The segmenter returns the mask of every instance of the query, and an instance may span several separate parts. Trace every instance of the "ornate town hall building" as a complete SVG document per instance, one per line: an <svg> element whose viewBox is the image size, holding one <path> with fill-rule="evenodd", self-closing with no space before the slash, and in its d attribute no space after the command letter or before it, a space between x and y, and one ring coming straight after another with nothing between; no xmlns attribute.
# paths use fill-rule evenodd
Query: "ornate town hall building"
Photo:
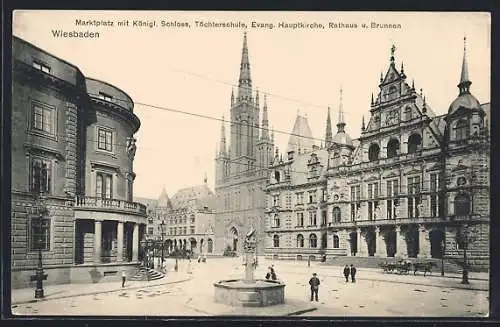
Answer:
<svg viewBox="0 0 500 327"><path fill-rule="evenodd" d="M451 103L446 114L437 116L424 96L408 83L403 66L398 70L396 66L393 47L387 73L380 78L379 93L371 102L369 123L365 126L363 118L361 136L355 142L346 133L341 99L336 135L332 136L330 114L329 110L324 148L312 148L306 152L289 148L285 155L276 154L270 168L266 229L266 256L280 259L298 259L347 256L378 257L442 258L451 259L462 255L464 248L469 250L469 263L477 267L487 267L489 260L489 222L490 218L489 157L489 104L482 104L471 94L465 47L457 97Z"/></svg>
<svg viewBox="0 0 500 327"><path fill-rule="evenodd" d="M273 138L269 131L268 110L265 96L262 110L262 123L260 123L260 114L259 93L252 90L252 83L246 32L244 36L237 95L231 94L230 123L230 139L226 140L226 133L223 119L221 130L221 138L216 159L216 178L215 185L216 197L215 232L214 253L221 253L229 247L232 251L241 252L245 234L254 228L260 241L257 246L257 251L263 252L264 228L264 214L266 205L265 186L267 182L267 171L273 151Z"/></svg>

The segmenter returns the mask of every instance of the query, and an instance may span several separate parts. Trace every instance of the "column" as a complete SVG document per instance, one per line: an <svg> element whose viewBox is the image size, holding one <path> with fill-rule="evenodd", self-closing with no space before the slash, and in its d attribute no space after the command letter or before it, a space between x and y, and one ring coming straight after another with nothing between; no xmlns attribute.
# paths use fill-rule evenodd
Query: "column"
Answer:
<svg viewBox="0 0 500 327"><path fill-rule="evenodd" d="M138 259L139 239L139 225L136 223L134 223L134 226L132 240L132 261L137 263Z"/></svg>
<svg viewBox="0 0 500 327"><path fill-rule="evenodd" d="M361 233L361 228L358 228L357 231L357 256L366 256L368 255L366 239L362 232Z"/></svg>
<svg viewBox="0 0 500 327"><path fill-rule="evenodd" d="M381 230L379 226L378 225L375 229L375 235L376 241L375 239L376 245L376 249L375 256L380 257L387 257L387 252L386 243L383 236L383 232Z"/></svg>
<svg viewBox="0 0 500 327"><path fill-rule="evenodd" d="M122 262L123 260L124 237L124 223L122 222L118 222L117 225L117 262Z"/></svg>
<svg viewBox="0 0 500 327"><path fill-rule="evenodd" d="M395 227L396 235L396 252L395 256L406 257L407 257L407 246L405 238L404 231L401 230L401 225L400 227L399 225Z"/></svg>
<svg viewBox="0 0 500 327"><path fill-rule="evenodd" d="M422 225L421 224L418 228L419 234L419 252L417 256L419 258L430 258L430 246L429 231Z"/></svg>
<svg viewBox="0 0 500 327"><path fill-rule="evenodd" d="M347 252L347 256L352 256L352 248L350 236L350 231L348 230L344 230L342 234L344 237L344 241L346 246L345 247Z"/></svg>
<svg viewBox="0 0 500 327"><path fill-rule="evenodd" d="M97 264L101 263L101 257L102 237L102 221L95 220L94 223L95 226L94 231L94 263Z"/></svg>

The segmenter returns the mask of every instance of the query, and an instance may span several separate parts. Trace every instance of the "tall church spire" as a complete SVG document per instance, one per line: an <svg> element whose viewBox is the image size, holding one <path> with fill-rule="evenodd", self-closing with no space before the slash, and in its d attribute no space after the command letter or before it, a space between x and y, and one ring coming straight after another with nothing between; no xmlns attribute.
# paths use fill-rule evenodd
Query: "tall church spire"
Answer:
<svg viewBox="0 0 500 327"><path fill-rule="evenodd" d="M328 149L332 143L332 128L330 114L330 107L328 107L327 116L326 126L325 139L325 145Z"/></svg>
<svg viewBox="0 0 500 327"><path fill-rule="evenodd" d="M244 35L242 53L240 68L239 84L238 85L239 89L238 90L238 99L241 100L243 99L250 100L252 96L251 91L252 84L251 81L250 66L248 53L247 38L247 34L245 30Z"/></svg>
<svg viewBox="0 0 500 327"><path fill-rule="evenodd" d="M345 123L344 120L343 105L342 100L343 102L343 91L341 86L340 91L339 110L339 116L337 125L338 131L338 133L340 133L344 132Z"/></svg>
<svg viewBox="0 0 500 327"><path fill-rule="evenodd" d="M468 73L468 69L466 53L466 37L464 37L464 50L462 66L461 74L460 83L457 85L460 91L460 94L470 93L469 89L471 84L472 84L469 79Z"/></svg>
<svg viewBox="0 0 500 327"><path fill-rule="evenodd" d="M269 129L268 115L267 100L267 96L268 95L264 94L263 117L262 120L262 134L261 139L264 140L269 140Z"/></svg>
<svg viewBox="0 0 500 327"><path fill-rule="evenodd" d="M221 155L225 155L226 153L226 143L225 130L224 121L225 123L224 116L222 116L221 133L221 137L219 154Z"/></svg>

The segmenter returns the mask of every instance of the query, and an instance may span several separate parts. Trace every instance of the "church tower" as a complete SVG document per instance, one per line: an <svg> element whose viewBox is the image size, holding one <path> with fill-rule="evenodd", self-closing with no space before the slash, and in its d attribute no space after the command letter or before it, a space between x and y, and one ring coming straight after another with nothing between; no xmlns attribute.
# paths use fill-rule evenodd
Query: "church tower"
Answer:
<svg viewBox="0 0 500 327"><path fill-rule="evenodd" d="M269 129L268 112L267 101L267 97L265 94L264 98L263 115L262 122L262 126L260 139L257 148L257 165L259 173L259 176L265 176L266 172L265 168L267 168L271 163L273 147L274 147L272 138L270 136Z"/></svg>
<svg viewBox="0 0 500 327"><path fill-rule="evenodd" d="M259 116L258 97L254 98L252 90L252 83L247 42L247 36L245 31L244 35L237 95L233 102L230 110L231 114L229 155L230 165L230 175L234 175L243 172L254 170L257 155L256 148L259 136Z"/></svg>

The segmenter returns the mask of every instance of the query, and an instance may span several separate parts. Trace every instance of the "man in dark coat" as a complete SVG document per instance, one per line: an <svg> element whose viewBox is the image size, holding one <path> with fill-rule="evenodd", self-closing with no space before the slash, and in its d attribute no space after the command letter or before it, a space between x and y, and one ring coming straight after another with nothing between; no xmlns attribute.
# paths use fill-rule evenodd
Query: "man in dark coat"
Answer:
<svg viewBox="0 0 500 327"><path fill-rule="evenodd" d="M354 283L355 281L356 269L352 263L350 266L351 281Z"/></svg>
<svg viewBox="0 0 500 327"><path fill-rule="evenodd" d="M319 278L318 278L316 273L313 273L313 275L309 281L309 283L311 290L311 294L310 301L313 301L313 298L315 298L315 301L318 301L318 293L320 282Z"/></svg>
<svg viewBox="0 0 500 327"><path fill-rule="evenodd" d="M343 271L343 273L345 277L345 281L348 282L348 279L350 274L350 270L349 265L346 265Z"/></svg>

